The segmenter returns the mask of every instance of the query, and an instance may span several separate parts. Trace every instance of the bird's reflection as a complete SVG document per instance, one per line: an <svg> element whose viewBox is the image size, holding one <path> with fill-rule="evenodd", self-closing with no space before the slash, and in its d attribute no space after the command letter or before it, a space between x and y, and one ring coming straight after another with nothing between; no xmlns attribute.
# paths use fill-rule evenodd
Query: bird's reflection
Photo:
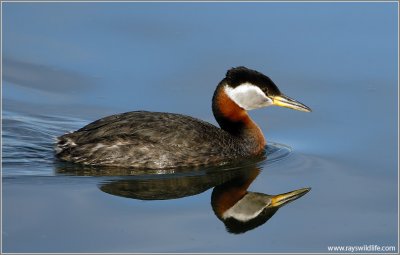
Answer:
<svg viewBox="0 0 400 255"><path fill-rule="evenodd" d="M263 224L267 221L277 212L279 208L299 198L307 193L311 188L305 188L277 195L272 195L261 193L247 191L248 188L261 171L257 168L252 168L241 175L215 187L212 192L211 201L212 207L216 215L225 225L227 230L232 233L242 233L255 228Z"/></svg>
<svg viewBox="0 0 400 255"><path fill-rule="evenodd" d="M272 195L261 193L248 191L248 188L260 173L260 169L254 165L229 169L205 169L204 171L184 172L177 172L170 174L126 175L128 170L114 170L110 169L101 171L89 168L79 171L75 168L61 167L57 168L58 173L66 174L98 176L110 176L110 179L104 181L99 184L99 189L104 192L112 195L129 198L143 200L158 200L175 199L195 195L214 187L211 197L211 202L212 208L215 214L225 225L228 232L239 234L255 228L263 224L267 221L277 212L279 208L299 198L308 192L310 188L301 189L277 195ZM114 176L119 174L125 174L122 176Z"/></svg>

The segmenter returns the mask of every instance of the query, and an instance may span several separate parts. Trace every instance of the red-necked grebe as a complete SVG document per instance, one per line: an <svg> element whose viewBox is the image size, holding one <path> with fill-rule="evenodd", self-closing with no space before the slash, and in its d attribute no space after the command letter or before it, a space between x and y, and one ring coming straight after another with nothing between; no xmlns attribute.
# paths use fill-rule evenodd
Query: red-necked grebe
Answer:
<svg viewBox="0 0 400 255"><path fill-rule="evenodd" d="M225 77L217 86L212 101L213 114L221 128L195 118L178 114L141 111L135 111L110 116L97 120L74 132L59 137L56 146L57 157L62 160L89 165L112 166L153 169L200 166L210 164L222 165L230 162L263 154L266 141L259 127L252 120L246 111L250 110L275 105L307 112L312 111L308 107L282 94L271 79L259 72L243 67L229 69Z"/></svg>

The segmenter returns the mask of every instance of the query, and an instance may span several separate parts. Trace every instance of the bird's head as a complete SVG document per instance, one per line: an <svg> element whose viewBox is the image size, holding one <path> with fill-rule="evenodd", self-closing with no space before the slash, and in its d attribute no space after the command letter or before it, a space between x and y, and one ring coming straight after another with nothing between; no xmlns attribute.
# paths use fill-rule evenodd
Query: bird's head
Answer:
<svg viewBox="0 0 400 255"><path fill-rule="evenodd" d="M251 110L274 105L310 113L311 109L305 105L281 93L277 86L275 84L270 78L263 74L254 70L249 69L245 67L237 67L228 70L226 77L222 80L220 84L229 98L239 106L245 110Z"/></svg>

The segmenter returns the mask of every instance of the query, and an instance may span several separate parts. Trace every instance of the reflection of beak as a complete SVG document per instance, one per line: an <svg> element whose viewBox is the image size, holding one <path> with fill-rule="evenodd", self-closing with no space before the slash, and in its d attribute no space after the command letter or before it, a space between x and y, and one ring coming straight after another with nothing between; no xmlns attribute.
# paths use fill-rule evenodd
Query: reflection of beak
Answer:
<svg viewBox="0 0 400 255"><path fill-rule="evenodd" d="M271 198L271 206L276 207L281 207L301 197L311 190L311 188L305 188L297 190L282 194L276 195Z"/></svg>
<svg viewBox="0 0 400 255"><path fill-rule="evenodd" d="M281 94L281 95L272 97L273 103L273 105L289 108L296 110L307 112L311 112L311 109L305 105L285 95Z"/></svg>

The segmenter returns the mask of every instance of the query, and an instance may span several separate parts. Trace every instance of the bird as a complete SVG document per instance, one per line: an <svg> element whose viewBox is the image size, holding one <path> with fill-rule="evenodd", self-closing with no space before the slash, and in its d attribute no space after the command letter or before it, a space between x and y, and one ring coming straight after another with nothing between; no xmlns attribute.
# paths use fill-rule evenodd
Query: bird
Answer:
<svg viewBox="0 0 400 255"><path fill-rule="evenodd" d="M122 167L144 169L164 169L194 167L199 167L207 165L216 165L220 166L263 155L265 151L266 140L259 126L250 118L248 111L274 105L306 112L312 111L309 107L283 94L269 77L257 71L242 66L229 69L223 79L218 83L212 98L212 111L215 118L220 127L196 118L176 113L137 111L126 112L105 117L95 121L75 131L58 137L55 147L56 155L58 160L93 166Z"/></svg>

